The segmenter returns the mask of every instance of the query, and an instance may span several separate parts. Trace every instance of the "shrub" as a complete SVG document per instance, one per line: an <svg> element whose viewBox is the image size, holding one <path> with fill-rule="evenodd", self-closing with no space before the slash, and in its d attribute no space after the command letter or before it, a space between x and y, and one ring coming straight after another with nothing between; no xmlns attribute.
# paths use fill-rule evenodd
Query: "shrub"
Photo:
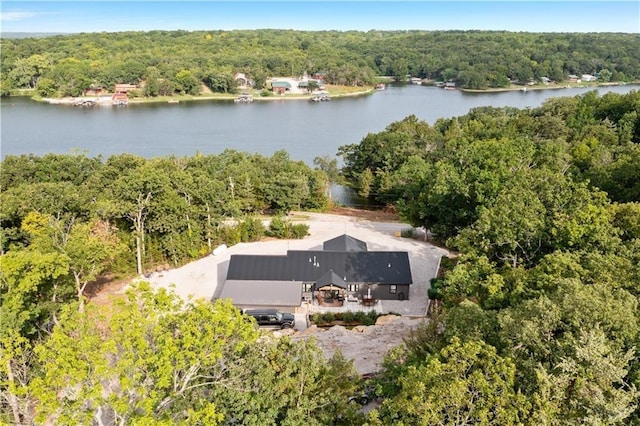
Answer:
<svg viewBox="0 0 640 426"><path fill-rule="evenodd" d="M406 238L415 238L416 235L415 230L414 228L406 228L401 230L401 237Z"/></svg>
<svg viewBox="0 0 640 426"><path fill-rule="evenodd" d="M445 281L441 278L432 278L430 282L431 282L431 286L428 291L428 295L429 299L434 300L442 300L442 295L440 291L441 284Z"/></svg>
<svg viewBox="0 0 640 426"><path fill-rule="evenodd" d="M249 217L244 220L237 225L240 229L241 241L246 242L259 241L265 234L265 228L262 222L259 218L255 217Z"/></svg>
<svg viewBox="0 0 640 426"><path fill-rule="evenodd" d="M290 238L299 239L301 239L305 237L309 234L309 225L301 223L301 224L290 225Z"/></svg>
<svg viewBox="0 0 640 426"><path fill-rule="evenodd" d="M366 325L374 325L379 315L378 313L373 310L370 310L370 311L366 313L363 324Z"/></svg>
<svg viewBox="0 0 640 426"><path fill-rule="evenodd" d="M237 244L241 241L241 237L239 227L229 225L225 225L220 228L218 232L221 239L229 246Z"/></svg>
<svg viewBox="0 0 640 426"><path fill-rule="evenodd" d="M335 321L342 321L349 325L359 324L367 326L374 325L378 317L385 315L399 315L399 314L391 312L387 314L379 314L373 310L367 312L361 311L350 311L334 313L332 312L318 313L311 315L311 321L319 326L325 326L330 325Z"/></svg>
<svg viewBox="0 0 640 426"><path fill-rule="evenodd" d="M354 322L355 318L355 314L351 311L348 311L341 314L341 318L344 322L349 323L350 323Z"/></svg>
<svg viewBox="0 0 640 426"><path fill-rule="evenodd" d="M307 224L293 224L280 216L272 217L267 234L269 236L284 239L286 238L301 239L308 235L309 227Z"/></svg>
<svg viewBox="0 0 640 426"><path fill-rule="evenodd" d="M287 223L281 216L276 216L271 219L267 233L267 235L272 237L279 238L287 238Z"/></svg>

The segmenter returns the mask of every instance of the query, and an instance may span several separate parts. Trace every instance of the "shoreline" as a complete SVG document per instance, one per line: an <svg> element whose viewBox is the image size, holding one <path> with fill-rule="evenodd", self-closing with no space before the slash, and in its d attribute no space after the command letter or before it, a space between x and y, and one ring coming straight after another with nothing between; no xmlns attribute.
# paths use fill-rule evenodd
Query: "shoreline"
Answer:
<svg viewBox="0 0 640 426"><path fill-rule="evenodd" d="M185 102L214 101L233 102L238 95L223 94L217 95L207 94L203 96L184 95L170 96L165 96L153 98L133 98L128 100L128 105L161 104L177 104ZM46 98L36 97L32 97L33 100L46 103L53 105L74 105L80 100L92 100L96 102L96 106L112 106L110 98L103 102L100 101L100 96L85 96L83 97ZM315 94L306 94L302 95L280 96L276 95L263 97L258 95L253 97L253 102L298 101L303 100L308 101L312 99ZM375 88L368 88L368 89L355 92L345 93L328 93L332 99L354 97L371 95L376 92Z"/></svg>
<svg viewBox="0 0 640 426"><path fill-rule="evenodd" d="M530 91L555 90L577 88L592 88L616 86L635 85L640 84L640 81L635 81L631 82L613 82L589 84L584 82L580 83L554 84L526 86L519 86L511 85L510 87L500 88L474 89L460 88L456 90L466 93L494 93L520 91L525 92Z"/></svg>
<svg viewBox="0 0 640 426"><path fill-rule="evenodd" d="M519 91L525 93L529 91L556 90L576 88L591 88L595 89L601 87L633 85L640 85L640 80L629 82L586 83L550 84L546 85L518 86L511 85L510 87L500 88L474 89L461 88L455 89L461 92L473 94L512 92ZM210 101L233 102L239 94L216 94L208 93L200 96L188 95L162 96L151 98L133 98L128 100L128 105L161 104L175 104L191 102ZM70 97L60 98L43 98L36 96L30 96L32 100L53 105L73 105L82 100L92 100L96 102L96 106L112 106L110 98L101 103L99 96ZM303 101L308 101L313 98L314 94L261 96L256 93L253 97L253 102ZM367 96L377 92L374 86L360 91L344 93L328 93L332 99Z"/></svg>

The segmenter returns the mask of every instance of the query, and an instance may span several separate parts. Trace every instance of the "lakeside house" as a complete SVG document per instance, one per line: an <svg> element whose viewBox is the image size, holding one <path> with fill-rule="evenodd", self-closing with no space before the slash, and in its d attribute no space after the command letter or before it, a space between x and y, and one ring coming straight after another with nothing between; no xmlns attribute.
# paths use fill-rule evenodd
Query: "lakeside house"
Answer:
<svg viewBox="0 0 640 426"><path fill-rule="evenodd" d="M99 96L103 93L104 89L104 87L100 85L91 84L87 90L85 92L85 96Z"/></svg>
<svg viewBox="0 0 640 426"><path fill-rule="evenodd" d="M237 72L234 76L234 80L236 83L238 88L243 89L245 89L253 85L251 80L243 73Z"/></svg>
<svg viewBox="0 0 640 426"><path fill-rule="evenodd" d="M229 298L238 308L276 308L284 312L295 312L301 305L303 301L340 307L345 299L357 301L365 305L376 300L409 300L412 277L408 254L404 251L368 251L366 243L348 235L344 234L329 240L325 241L321 250L288 250L286 255L232 255L223 289L219 298Z"/></svg>
<svg viewBox="0 0 640 426"><path fill-rule="evenodd" d="M287 94L304 94L309 93L310 82L314 82L314 90L324 90L324 85L323 81L315 78L310 78L305 74L302 78L286 77L277 77L267 80L267 89L270 89L273 93L282 95Z"/></svg>
<svg viewBox="0 0 640 426"><path fill-rule="evenodd" d="M114 93L117 93L126 94L131 91L137 90L138 86L137 85L129 84L115 84L114 91Z"/></svg>
<svg viewBox="0 0 640 426"><path fill-rule="evenodd" d="M271 86L273 93L284 95L284 94L292 91L292 86L290 82L286 81L277 80L273 80L272 82L271 80Z"/></svg>

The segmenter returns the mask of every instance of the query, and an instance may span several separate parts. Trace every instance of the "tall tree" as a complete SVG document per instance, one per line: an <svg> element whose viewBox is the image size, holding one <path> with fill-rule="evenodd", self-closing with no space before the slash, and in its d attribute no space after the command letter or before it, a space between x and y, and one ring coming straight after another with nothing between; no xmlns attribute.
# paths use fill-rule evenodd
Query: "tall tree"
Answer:
<svg viewBox="0 0 640 426"><path fill-rule="evenodd" d="M106 422L110 417L116 423L217 424L221 419L214 402L202 399L200 390L215 383L219 371L224 369L224 358L244 349L256 339L257 335L253 325L242 318L242 314L228 303L194 302L186 307L175 295L161 291L156 293L143 284L129 292L125 300L117 302L115 311L106 319L92 306L85 314L69 309L61 318L51 337L35 349L42 367L42 375L32 381L31 388L37 403L38 419L64 423Z"/></svg>
<svg viewBox="0 0 640 426"><path fill-rule="evenodd" d="M515 366L510 360L497 355L496 349L482 342L472 342L462 343L455 337L449 345L443 348L439 353L428 358L423 365L409 367L405 375L400 378L401 389L395 397L384 401L381 407L372 417L374 424L422 425L502 424L518 424L523 422L527 415L530 407L524 395L515 390Z"/></svg>

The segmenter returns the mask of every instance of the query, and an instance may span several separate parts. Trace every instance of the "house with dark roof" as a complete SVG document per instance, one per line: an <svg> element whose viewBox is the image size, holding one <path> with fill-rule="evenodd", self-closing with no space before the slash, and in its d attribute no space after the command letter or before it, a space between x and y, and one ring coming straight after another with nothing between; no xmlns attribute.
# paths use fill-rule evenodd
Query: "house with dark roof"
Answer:
<svg viewBox="0 0 640 426"><path fill-rule="evenodd" d="M364 242L348 235L345 234L326 241L323 244L323 251L335 251L350 252L367 251L367 244Z"/></svg>
<svg viewBox="0 0 640 426"><path fill-rule="evenodd" d="M232 299L234 304L242 308L273 307L293 313L303 300L324 302L333 301L341 304L345 297L372 300L404 300L409 298L412 281L408 253L400 251L368 251L366 243L348 235L341 235L323 243L323 250L290 250L284 255L231 255L225 283L220 297Z"/></svg>

